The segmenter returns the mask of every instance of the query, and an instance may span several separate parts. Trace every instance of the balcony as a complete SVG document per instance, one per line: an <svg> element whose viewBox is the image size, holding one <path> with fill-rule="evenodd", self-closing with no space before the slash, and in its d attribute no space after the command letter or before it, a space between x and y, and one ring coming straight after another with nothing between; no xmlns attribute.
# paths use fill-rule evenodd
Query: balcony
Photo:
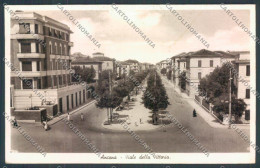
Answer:
<svg viewBox="0 0 260 168"><path fill-rule="evenodd" d="M44 40L44 36L40 34L12 34L11 37L11 39L31 39Z"/></svg>
<svg viewBox="0 0 260 168"><path fill-rule="evenodd" d="M46 76L46 71L21 71L21 75L19 76L26 77L37 77ZM13 71L11 73L11 77L18 77L19 75L20 74Z"/></svg>
<svg viewBox="0 0 260 168"><path fill-rule="evenodd" d="M50 54L50 59L57 59L68 60L72 60L72 57L68 55L52 54Z"/></svg>
<svg viewBox="0 0 260 168"><path fill-rule="evenodd" d="M73 47L74 45L74 43L73 42L70 42L69 41L68 46Z"/></svg>
<svg viewBox="0 0 260 168"><path fill-rule="evenodd" d="M17 58L45 58L45 54L43 53L17 53Z"/></svg>

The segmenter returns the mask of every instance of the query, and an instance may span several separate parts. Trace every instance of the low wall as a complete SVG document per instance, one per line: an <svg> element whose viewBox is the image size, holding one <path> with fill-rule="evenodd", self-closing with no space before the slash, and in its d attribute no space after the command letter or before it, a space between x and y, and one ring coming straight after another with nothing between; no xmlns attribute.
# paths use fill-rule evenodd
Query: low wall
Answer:
<svg viewBox="0 0 260 168"><path fill-rule="evenodd" d="M34 120L36 122L41 122L45 120L46 120L47 116L47 114L46 116L47 112L46 109L42 108L38 109L40 110L15 110L10 114L13 116L15 116L16 120Z"/></svg>
<svg viewBox="0 0 260 168"><path fill-rule="evenodd" d="M54 105L47 105L37 106L40 108L45 108L47 113L47 115L52 117L57 115L58 111L58 105L56 104Z"/></svg>

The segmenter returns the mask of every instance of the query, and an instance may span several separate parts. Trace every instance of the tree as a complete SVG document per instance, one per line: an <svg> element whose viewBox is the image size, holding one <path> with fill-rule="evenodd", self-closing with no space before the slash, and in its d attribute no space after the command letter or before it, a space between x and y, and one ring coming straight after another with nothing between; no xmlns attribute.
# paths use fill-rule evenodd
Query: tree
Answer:
<svg viewBox="0 0 260 168"><path fill-rule="evenodd" d="M165 88L159 75L154 71L150 74L150 75L147 81L147 87L145 92L142 98L145 107L153 111L154 115L157 115L158 110L160 109L162 110L167 108L170 103L168 101L168 97Z"/></svg>
<svg viewBox="0 0 260 168"><path fill-rule="evenodd" d="M229 96L229 89L230 67L232 67L233 66L229 64L231 63L225 63L223 66L215 68L213 72L208 75L200 80L200 83L198 88L199 90L200 95L205 97L208 101L208 102L213 104L214 105L213 110L219 113L219 112L223 112L226 114L230 113L229 112L228 104ZM234 73L233 75L231 71L231 78L232 76L231 85L231 92L232 96L231 103L231 113L236 116L236 120L237 122L242 115L246 108L246 103L242 100L244 99L237 99L235 95L236 91L236 88L234 84L233 77L234 79Z"/></svg>
<svg viewBox="0 0 260 168"><path fill-rule="evenodd" d="M87 82L88 83L94 82L94 79L96 75L96 73L93 67L89 68L83 68L82 75L81 76L82 80Z"/></svg>
<svg viewBox="0 0 260 168"><path fill-rule="evenodd" d="M75 70L75 77L72 78L72 81L75 82L79 82L79 80L85 81L85 82L89 83L93 82L95 77L96 73L93 67L89 68L81 68L80 66L76 66L72 68Z"/></svg>
<svg viewBox="0 0 260 168"><path fill-rule="evenodd" d="M186 79L186 74L187 73L183 72L179 75L179 82L181 89L186 90L186 83L187 77Z"/></svg>
<svg viewBox="0 0 260 168"><path fill-rule="evenodd" d="M172 79L172 70L170 70L166 73L168 80L170 80Z"/></svg>
<svg viewBox="0 0 260 168"><path fill-rule="evenodd" d="M231 101L231 114L235 115L235 118L236 122L239 122L239 120L243 114L243 113L246 109L247 105L246 104L243 100L244 99L236 99L236 98L233 94ZM230 113L229 112L229 104L225 101L226 99L224 98L222 99L218 98L220 99L215 99L213 110L219 113L220 112L224 112L226 114Z"/></svg>
<svg viewBox="0 0 260 168"><path fill-rule="evenodd" d="M162 68L161 70L161 74L165 75L167 71L167 69L166 68Z"/></svg>

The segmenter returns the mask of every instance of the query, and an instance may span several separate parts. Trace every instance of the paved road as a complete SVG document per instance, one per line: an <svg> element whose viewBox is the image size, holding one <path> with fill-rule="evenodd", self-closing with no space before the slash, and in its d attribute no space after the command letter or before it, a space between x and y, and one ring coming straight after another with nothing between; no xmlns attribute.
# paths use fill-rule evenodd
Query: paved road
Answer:
<svg viewBox="0 0 260 168"><path fill-rule="evenodd" d="M166 110L177 119L194 137L198 139L201 144L210 152L247 152L248 145L233 129L214 128L210 127L199 115L195 118L192 117L192 112L193 108L179 95L174 90L167 82L163 79L171 104ZM127 132L121 132L108 130L102 127L102 123L106 115L106 109L97 109L94 103L71 116L72 122L100 151L105 153L128 152L146 152L144 148L137 143ZM92 152L90 148L83 143L65 123L61 121L53 125L49 131L45 132L41 126L37 126L34 124L21 124L22 128L26 130L33 139L44 148L46 152L56 153L57 152L63 152L70 153L75 152L79 153L84 152ZM176 126L167 127L167 132L164 132L160 129L149 131L137 131L136 134L140 136L150 147L155 152L179 153L192 152L201 152L193 142ZM21 152L36 152L36 149L16 130L12 128L12 149ZM85 122L80 120L80 113L82 112L86 118ZM249 135L249 130L242 130L247 134Z"/></svg>

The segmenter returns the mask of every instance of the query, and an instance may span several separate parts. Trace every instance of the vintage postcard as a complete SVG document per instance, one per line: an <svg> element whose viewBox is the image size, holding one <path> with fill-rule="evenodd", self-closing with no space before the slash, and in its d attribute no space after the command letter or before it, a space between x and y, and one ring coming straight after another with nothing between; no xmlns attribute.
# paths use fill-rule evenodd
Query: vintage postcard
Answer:
<svg viewBox="0 0 260 168"><path fill-rule="evenodd" d="M256 101L260 96L256 89L256 54L255 47L260 44L260 40L256 35L256 20L255 5L231 5L227 4L203 5L177 5L171 4L149 5L122 5L118 4L102 5L67 5L59 3L52 5L10 5L4 2L5 25L5 55L3 59L5 63L5 110L4 114L6 130L5 139L6 143L5 156L6 163L57 163L81 163L180 164L255 164L255 157L260 150L256 143Z"/></svg>

